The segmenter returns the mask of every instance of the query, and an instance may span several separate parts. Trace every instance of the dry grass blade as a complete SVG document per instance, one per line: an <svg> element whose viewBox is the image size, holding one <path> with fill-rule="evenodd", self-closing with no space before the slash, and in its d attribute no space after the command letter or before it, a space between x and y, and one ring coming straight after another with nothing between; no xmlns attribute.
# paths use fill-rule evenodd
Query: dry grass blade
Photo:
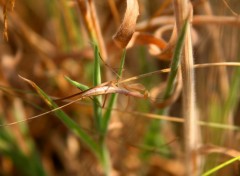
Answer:
<svg viewBox="0 0 240 176"><path fill-rule="evenodd" d="M227 0L222 0L226 7L230 10L233 15L238 16L239 16L238 13L235 12L229 5L226 1Z"/></svg>
<svg viewBox="0 0 240 176"><path fill-rule="evenodd" d="M10 22L9 26L11 26L11 28L18 30L28 43L32 45L35 49L50 57L54 56L56 53L56 49L54 45L50 42L41 36L33 30L22 20L20 16L19 17L16 13L12 13L10 16Z"/></svg>
<svg viewBox="0 0 240 176"><path fill-rule="evenodd" d="M8 29L7 14L7 9L6 4L3 9L3 21L4 25L3 36L6 41L8 41Z"/></svg>
<svg viewBox="0 0 240 176"><path fill-rule="evenodd" d="M114 18L115 23L117 24L115 25L120 25L121 21L120 23L120 16L118 12L116 4L114 0L108 0L108 3L109 5Z"/></svg>
<svg viewBox="0 0 240 176"><path fill-rule="evenodd" d="M92 0L86 0L88 1L82 0L77 0L78 5L83 17L84 22L87 29L88 34L93 41L97 41L97 42L99 46L101 55L102 55L103 59L105 59L107 58L107 54L103 38L100 27L99 22L94 3Z"/></svg>
<svg viewBox="0 0 240 176"><path fill-rule="evenodd" d="M170 72L170 68L165 68L167 69L163 69L155 71L140 75L125 79L118 82L118 84L120 84L128 82L137 80L143 78L148 77L152 75L159 74L168 73ZM194 66L195 70L197 68L205 68L212 67L225 66L240 67L240 63L238 62L220 62L218 63L211 63L199 64L195 64Z"/></svg>
<svg viewBox="0 0 240 176"><path fill-rule="evenodd" d="M201 153L205 154L212 153L218 153L226 155L232 157L236 157L240 156L240 152L234 149L222 147L214 145L212 145L208 144L210 145L205 145L203 146L199 149Z"/></svg>
<svg viewBox="0 0 240 176"><path fill-rule="evenodd" d="M199 25L213 24L216 25L229 25L233 26L238 27L240 26L239 21L240 23L239 17L234 16L223 16L205 15L195 15L192 20L192 23L194 26ZM143 21L137 24L136 29L138 31L143 31L147 29L148 28L152 28L157 27L162 25L173 24L175 22L173 17L171 16L162 16L164 17L159 17L153 18L150 22L146 21Z"/></svg>
<svg viewBox="0 0 240 176"><path fill-rule="evenodd" d="M195 91L193 63L192 42L190 30L190 26L188 24L186 32L186 37L184 46L183 51L183 57L181 61L181 71L183 83L183 113L185 120L184 126L185 134L185 151L186 171L186 175L197 176L200 172L200 164L201 160L197 153L197 149L200 144L200 129L197 124L198 118L196 113L195 96ZM176 20L177 27L179 32L183 25L184 21L188 15L192 15L192 7L187 0L181 1L183 0L175 0L174 5Z"/></svg>
<svg viewBox="0 0 240 176"><path fill-rule="evenodd" d="M8 14L8 6L10 3L10 7L11 11L13 11L15 4L15 0L9 0L11 1L7 1L3 6L3 36L6 41L8 41L8 22L7 18ZM0 3L3 4L3 2Z"/></svg>
<svg viewBox="0 0 240 176"><path fill-rule="evenodd" d="M122 24L121 24L116 33L113 37L113 39L117 46L121 48L126 48L132 36L135 31L136 24L139 13L139 8L138 1L136 0L127 0L127 7Z"/></svg>

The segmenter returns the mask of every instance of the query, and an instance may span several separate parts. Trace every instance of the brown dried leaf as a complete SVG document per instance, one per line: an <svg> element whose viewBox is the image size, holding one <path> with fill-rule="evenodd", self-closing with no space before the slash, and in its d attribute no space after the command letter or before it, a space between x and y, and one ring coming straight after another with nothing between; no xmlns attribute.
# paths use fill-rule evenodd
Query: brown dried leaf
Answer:
<svg viewBox="0 0 240 176"><path fill-rule="evenodd" d="M135 32L133 35L131 40L127 46L127 48L129 48L136 44L145 45L154 45L161 50L165 48L166 46L166 42L162 39L154 37L153 35L141 32Z"/></svg>
<svg viewBox="0 0 240 176"><path fill-rule="evenodd" d="M240 152L239 151L234 149L228 148L223 147L210 144L208 144L203 146L199 149L199 151L200 153L205 154L214 153L218 153L226 155L232 157L236 157L240 156Z"/></svg>
<svg viewBox="0 0 240 176"><path fill-rule="evenodd" d="M173 52L169 52L166 49L168 45L166 41L161 38L158 38L150 34L141 32L135 32L132 37L127 46L127 48L130 48L137 44L142 45L148 45L149 47L149 51L151 55L158 56L160 59L169 60L170 57L171 59L172 53Z"/></svg>
<svg viewBox="0 0 240 176"><path fill-rule="evenodd" d="M139 14L139 8L138 1L136 0L127 0L127 7L122 24L121 24L116 33L113 37L113 39L117 46L121 48L126 48L132 36L135 31L136 24L137 18Z"/></svg>

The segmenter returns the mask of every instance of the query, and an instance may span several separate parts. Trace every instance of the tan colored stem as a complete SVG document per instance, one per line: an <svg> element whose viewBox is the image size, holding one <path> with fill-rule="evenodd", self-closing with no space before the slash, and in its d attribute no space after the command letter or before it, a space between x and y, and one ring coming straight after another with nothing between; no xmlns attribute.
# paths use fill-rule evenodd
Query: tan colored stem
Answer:
<svg viewBox="0 0 240 176"><path fill-rule="evenodd" d="M200 144L200 140L199 136L200 134L200 130L197 123L198 119L196 112L195 99L194 75L193 62L192 44L191 37L191 29L190 25L187 26L185 42L183 48L183 56L181 60L181 71L183 83L183 113L185 121L184 125L185 137L185 146L186 176L195 176L199 175L200 171L200 162L199 157L197 153L197 149ZM192 15L192 12L188 0L174 0L174 5L176 21L178 31L180 31L184 22L189 14Z"/></svg>
<svg viewBox="0 0 240 176"><path fill-rule="evenodd" d="M228 16L224 16L206 15L194 15L193 19L192 20L192 24L195 25L213 24L216 25L230 25L238 27L240 27L240 18L238 17ZM141 31L151 27L157 27L162 25L173 24L175 21L173 17L171 16L160 16L162 17L157 17L152 19L149 23L149 21L144 21L137 24L136 29L137 31Z"/></svg>
<svg viewBox="0 0 240 176"><path fill-rule="evenodd" d="M78 5L83 17L84 23L87 29L87 31L89 35L92 40L96 40L99 46L101 55L105 61L107 58L107 54L104 42L101 31L98 18L97 17L95 6L92 0L86 0L88 1L82 0L77 0Z"/></svg>

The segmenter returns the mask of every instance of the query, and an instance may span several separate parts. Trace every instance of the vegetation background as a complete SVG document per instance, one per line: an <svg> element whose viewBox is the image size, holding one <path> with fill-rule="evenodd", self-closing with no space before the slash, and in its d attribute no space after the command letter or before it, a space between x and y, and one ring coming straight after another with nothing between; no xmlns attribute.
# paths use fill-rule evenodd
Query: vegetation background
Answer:
<svg viewBox="0 0 240 176"><path fill-rule="evenodd" d="M240 110L239 101L240 80L239 51L240 4L238 0L193 0L188 2L192 5L193 15L189 17L191 33L185 28L182 19L181 28L174 25L180 18L181 11L177 7L184 7L179 0L141 0L137 1L107 0L44 0L38 1L0 0L1 10L1 30L2 34L0 48L0 120L2 125L0 129L0 175L84 175L171 175L175 176L186 175L240 175L239 161L239 123ZM81 91L76 86L83 90L94 87L104 82L113 83L121 88L144 95L147 90L150 96L144 99L128 95L119 94L116 101L114 95L105 95L84 99L59 110L34 119L8 126L6 124L23 120L49 111L49 107L56 108L47 95L53 98L62 98ZM193 41L188 51L193 52L195 66L194 71L195 77L190 82L193 87L194 113L193 124L188 125L184 107L186 96L181 90L186 90L185 82L179 71L179 76L155 71L171 67L174 59L185 59L187 50L183 44L184 40L177 36L186 35L185 39ZM38 93L18 76L20 75L36 83L35 89L39 91L38 86L48 95ZM127 81L119 86L118 81L123 81L135 75L135 81ZM122 40L117 39L121 27L124 28ZM70 102L71 98L58 102L59 106ZM126 50L125 67L120 64ZM177 52L176 45L185 50L182 54ZM196 140L192 148L188 142ZM103 127L100 120L106 116L107 121L103 120ZM173 75L173 81L169 81L169 75Z"/></svg>

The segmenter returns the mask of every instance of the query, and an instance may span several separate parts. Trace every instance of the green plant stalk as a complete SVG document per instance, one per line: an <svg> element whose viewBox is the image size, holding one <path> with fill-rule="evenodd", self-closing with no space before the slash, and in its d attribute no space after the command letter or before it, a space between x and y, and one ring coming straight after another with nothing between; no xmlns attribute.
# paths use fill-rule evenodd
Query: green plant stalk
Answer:
<svg viewBox="0 0 240 176"><path fill-rule="evenodd" d="M233 78L231 82L229 93L226 103L225 103L223 112L224 118L228 118L229 113L233 110L234 110L239 100L238 98L240 83L240 77L239 79L240 72L240 68L237 68L234 74Z"/></svg>
<svg viewBox="0 0 240 176"><path fill-rule="evenodd" d="M109 101L108 105L106 109L107 109L102 118L102 116L98 116L98 113L100 113L100 111L96 110L95 111L97 114L95 118L96 119L98 120L96 124L99 129L100 136L99 145L99 160L105 172L105 175L110 175L111 167L111 161L107 147L105 142L105 138L107 133L108 126L110 119L112 110L115 102L116 102L117 94L112 94ZM98 49L96 45L94 45L95 60L94 67L94 86L101 84L100 79L101 81L100 74L101 76L100 69L100 62L98 53ZM86 90L90 88L86 86L70 79L71 78L65 77L68 82L76 87L77 87L82 90ZM118 73L119 76L123 75L122 74L123 69L125 60L126 50L124 50L121 58L121 62L120 69ZM99 107L99 100L95 98L93 98L93 102L96 107L96 108L101 109L101 107ZM101 124L98 123L102 122L101 123ZM101 112L102 114L102 109Z"/></svg>
<svg viewBox="0 0 240 176"><path fill-rule="evenodd" d="M211 121L216 122L220 124L228 124L229 122L228 120L232 112L234 112L239 100L239 98L238 93L239 95L240 79L239 77L240 73L240 68L238 68L234 71L233 76L233 77L230 83L228 95L226 101L225 101L222 106L221 104L217 102L215 113L210 113ZM216 136L212 141L215 145L219 145L226 140L226 138L224 139L221 137L224 136L224 132L218 129L211 129L211 130L215 137ZM209 156L206 161L205 168L207 170L213 166L219 158L219 156ZM210 108L211 110L213 109L211 108Z"/></svg>
<svg viewBox="0 0 240 176"><path fill-rule="evenodd" d="M103 119L103 132L104 138L107 132L108 127L111 116L111 114L112 110L117 98L117 94L112 94L109 101L106 112L105 113ZM124 66L126 53L126 49L124 49L121 57L120 70L119 68L118 74L121 78L122 75L123 68Z"/></svg>
<svg viewBox="0 0 240 176"><path fill-rule="evenodd" d="M104 113L103 120L102 133L100 141L100 145L101 151L102 161L105 172L105 173L107 176L110 175L111 167L111 160L109 154L109 152L107 148L105 140L109 123L111 116L111 114L112 110L117 98L117 94L112 94L109 101L106 112ZM119 76L123 75L122 74L123 69L125 61L126 52L125 48L124 50L121 59L121 63L119 72L118 73Z"/></svg>
<svg viewBox="0 0 240 176"><path fill-rule="evenodd" d="M108 150L104 140L103 135L100 135L100 138L101 136L98 146L99 144L99 152L98 156L99 161L101 164L104 170L105 174L106 175L110 175L111 167L111 162ZM68 82L74 86L82 90L86 90L90 88L87 86L72 80L70 78L66 77L65 77ZM97 101L95 100L93 99L93 101Z"/></svg>
<svg viewBox="0 0 240 176"><path fill-rule="evenodd" d="M100 157L99 161L100 161L102 166L104 170L104 174L107 176L109 176L111 171L111 161L108 149L105 142L105 138L103 132L104 131L103 128L104 120L102 114L102 108L98 105L101 104L102 104L102 96L95 96L93 99L94 110L94 114L98 131L100 133L99 146L99 153ZM94 67L93 82L94 86L97 86L101 84L101 66L99 52L98 47L95 43L94 45Z"/></svg>
<svg viewBox="0 0 240 176"><path fill-rule="evenodd" d="M94 99L93 104L94 110L94 114L95 124L97 129L99 133L101 133L102 125L102 108L98 106L100 105L98 104L102 104L102 96L100 95L98 96L96 96L92 99ZM101 83L101 71L100 67L101 67L99 56L99 52L98 47L96 44L92 44L94 45L94 68L93 81L93 85L96 86L100 85Z"/></svg>
<svg viewBox="0 0 240 176"><path fill-rule="evenodd" d="M163 96L163 100L166 100L172 93L174 87L174 83L178 70L180 64L180 60L183 46L186 32L188 22L186 20L181 31L175 47L174 53L171 65L171 70L167 81L167 85ZM154 146L158 147L161 146L162 143L164 139L163 140L163 136L160 136L159 133L161 129L161 124L158 124L162 121L157 120L153 120L150 125L149 128L148 132L145 138L145 144L149 146ZM161 115L167 114L168 108L164 108L166 109L161 109L158 113ZM144 158L148 158L150 154L149 152L146 152L142 154Z"/></svg>
<svg viewBox="0 0 240 176"><path fill-rule="evenodd" d="M215 172L216 172L224 167L225 167L230 164L231 164L236 161L239 160L240 160L240 156L233 158L215 167L201 175L204 176L209 176L209 175L214 173Z"/></svg>
<svg viewBox="0 0 240 176"><path fill-rule="evenodd" d="M110 176L111 174L111 170L112 166L111 164L111 160L108 148L107 147L105 140L101 140L99 145L101 146L99 146L100 150L100 159L99 159L102 166L104 170L104 175L106 176Z"/></svg>
<svg viewBox="0 0 240 176"><path fill-rule="evenodd" d="M172 93L174 86L174 81L176 77L178 71L181 55L184 42L186 31L188 23L187 20L186 20L180 33L178 40L176 44L176 48L175 48L173 57L171 65L171 71L170 71L167 83L167 88L166 86L165 92L163 98L164 100L168 98Z"/></svg>

